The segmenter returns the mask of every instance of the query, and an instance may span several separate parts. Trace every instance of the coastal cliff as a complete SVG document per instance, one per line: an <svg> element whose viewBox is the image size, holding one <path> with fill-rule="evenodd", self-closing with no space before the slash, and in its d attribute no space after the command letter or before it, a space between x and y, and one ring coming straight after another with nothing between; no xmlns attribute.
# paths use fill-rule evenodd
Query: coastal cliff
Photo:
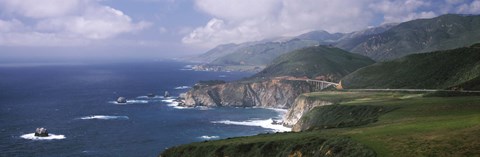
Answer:
<svg viewBox="0 0 480 157"><path fill-rule="evenodd" d="M210 85L197 85L191 90L186 93L184 97L186 102L181 106L189 107L202 106L206 106L210 107L219 106L244 107L254 107L277 108L281 108L285 109L290 108L296 97L303 93L312 92L316 90L312 85L304 81L303 81L268 79L266 80L242 82L243 81Z"/></svg>
<svg viewBox="0 0 480 157"><path fill-rule="evenodd" d="M291 107L288 111L284 117L283 122L284 125L289 127L293 127L298 121L302 116L314 108L320 106L331 105L332 103L328 101L319 100L313 99L309 99L307 96L303 95L299 95L295 100Z"/></svg>

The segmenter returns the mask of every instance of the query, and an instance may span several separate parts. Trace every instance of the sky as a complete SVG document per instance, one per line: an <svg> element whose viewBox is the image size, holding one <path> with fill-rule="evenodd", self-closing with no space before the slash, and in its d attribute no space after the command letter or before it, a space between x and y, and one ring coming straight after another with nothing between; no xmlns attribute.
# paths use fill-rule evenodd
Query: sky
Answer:
<svg viewBox="0 0 480 157"><path fill-rule="evenodd" d="M389 23L396 23L421 18L430 18L449 13L466 14L480 14L480 0L0 0L0 62L11 62L16 61L33 62L39 60L115 60L156 59L177 57L202 53L220 44L247 42L282 36L293 36L313 30L325 30L332 33L337 32L352 32Z"/></svg>

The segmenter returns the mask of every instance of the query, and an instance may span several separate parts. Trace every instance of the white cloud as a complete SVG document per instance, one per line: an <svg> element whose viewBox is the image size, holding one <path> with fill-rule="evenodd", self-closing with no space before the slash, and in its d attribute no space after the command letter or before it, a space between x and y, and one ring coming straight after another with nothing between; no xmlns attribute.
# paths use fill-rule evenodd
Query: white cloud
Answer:
<svg viewBox="0 0 480 157"><path fill-rule="evenodd" d="M479 14L480 12L480 0L474 0L472 3L468 4L463 4L458 7L458 12L460 13L475 14Z"/></svg>
<svg viewBox="0 0 480 157"><path fill-rule="evenodd" d="M74 12L80 6L87 1L75 0L44 0L40 1L36 0L2 0L0 3L3 7L4 12L20 14L26 17L35 18L45 18L62 16Z"/></svg>
<svg viewBox="0 0 480 157"><path fill-rule="evenodd" d="M0 20L0 31L11 24L24 29L11 29L0 34L0 45L35 46L45 45L50 46L65 46L91 43L95 40L113 38L121 34L135 32L150 26L149 22L133 22L131 18L120 11L111 7L99 4L98 1L90 0L42 0L42 2L34 0L2 0L0 4L3 13L12 17L22 17L11 20ZM20 21L17 19L25 19L25 21Z"/></svg>
<svg viewBox="0 0 480 157"><path fill-rule="evenodd" d="M267 0L263 1L251 0L234 0L230 1L218 0L197 0L195 4L199 9L214 17L205 25L195 29L188 35L183 38L182 42L189 44L205 47L211 47L222 43L237 42L243 42L278 36L289 35L295 35L310 30L315 30L320 28L332 32L343 32L361 29L367 27L372 18L371 12L364 12L367 6L362 4L372 0L365 1L339 0L334 1L326 0L306 0L302 1L294 0Z"/></svg>
<svg viewBox="0 0 480 157"><path fill-rule="evenodd" d="M196 0L195 3L197 9L213 17L204 26L198 27L192 31L181 40L184 43L197 46L210 47L220 44L233 42L237 43L255 40L259 40L271 37L296 35L308 31L322 29L331 32L349 32L366 28L373 25L402 22L420 18L431 18L446 13L471 13L476 14L480 13L480 0L445 0L443 1L431 0L346 0L264 0L260 1L254 0Z"/></svg>
<svg viewBox="0 0 480 157"><path fill-rule="evenodd" d="M376 3L370 4L370 7L378 13L382 14L384 19L383 23L395 23L407 21L420 18L429 18L437 16L433 11L421 11L421 9L426 8L432 5L430 1L418 0L408 0L404 1L386 0L388 1L383 1Z"/></svg>

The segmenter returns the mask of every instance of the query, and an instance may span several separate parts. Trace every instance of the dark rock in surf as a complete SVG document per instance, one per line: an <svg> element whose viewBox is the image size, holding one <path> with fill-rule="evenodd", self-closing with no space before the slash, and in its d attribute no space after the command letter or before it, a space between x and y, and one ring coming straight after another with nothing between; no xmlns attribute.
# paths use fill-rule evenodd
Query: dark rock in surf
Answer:
<svg viewBox="0 0 480 157"><path fill-rule="evenodd" d="M48 137L49 135L47 129L43 128L36 128L36 130L34 136L43 137Z"/></svg>
<svg viewBox="0 0 480 157"><path fill-rule="evenodd" d="M115 101L118 103L126 103L127 101L128 100L124 97L120 97Z"/></svg>

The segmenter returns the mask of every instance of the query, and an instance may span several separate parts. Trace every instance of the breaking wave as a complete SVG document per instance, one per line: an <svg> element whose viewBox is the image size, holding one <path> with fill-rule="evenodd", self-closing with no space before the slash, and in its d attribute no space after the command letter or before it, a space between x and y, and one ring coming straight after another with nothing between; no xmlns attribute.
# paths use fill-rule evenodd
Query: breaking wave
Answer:
<svg viewBox="0 0 480 157"><path fill-rule="evenodd" d="M188 89L192 87L189 86L180 86L173 88L179 90L184 89Z"/></svg>
<svg viewBox="0 0 480 157"><path fill-rule="evenodd" d="M86 120L90 120L94 119L105 120L120 119L125 120L130 118L127 116L116 116L100 115L93 115L91 116L87 116L79 118L79 119Z"/></svg>
<svg viewBox="0 0 480 157"><path fill-rule="evenodd" d="M109 103L118 104L118 105L133 104L145 104L149 102L148 100L127 100L127 102L125 103L119 103L115 101L109 101Z"/></svg>
<svg viewBox="0 0 480 157"><path fill-rule="evenodd" d="M229 125L234 125L253 126L258 126L264 128L270 129L275 131L276 132L286 132L291 131L291 128L286 127L280 124L274 124L274 120L272 119L267 119L265 120L256 120L238 121L232 121L228 120L216 121L212 121L212 123L217 123Z"/></svg>
<svg viewBox="0 0 480 157"><path fill-rule="evenodd" d="M157 95L153 97L143 96L139 96L136 98L141 99L162 99L165 97L163 96L159 96Z"/></svg>
<svg viewBox="0 0 480 157"><path fill-rule="evenodd" d="M199 138L207 140L216 139L221 138L218 136L211 136L203 135L205 136L200 136Z"/></svg>
<svg viewBox="0 0 480 157"><path fill-rule="evenodd" d="M58 135L49 133L49 136L45 137L33 136L36 134L34 133L28 133L30 134L25 134L21 136L20 137L24 139L35 140L57 140L64 139L67 138L63 135Z"/></svg>

